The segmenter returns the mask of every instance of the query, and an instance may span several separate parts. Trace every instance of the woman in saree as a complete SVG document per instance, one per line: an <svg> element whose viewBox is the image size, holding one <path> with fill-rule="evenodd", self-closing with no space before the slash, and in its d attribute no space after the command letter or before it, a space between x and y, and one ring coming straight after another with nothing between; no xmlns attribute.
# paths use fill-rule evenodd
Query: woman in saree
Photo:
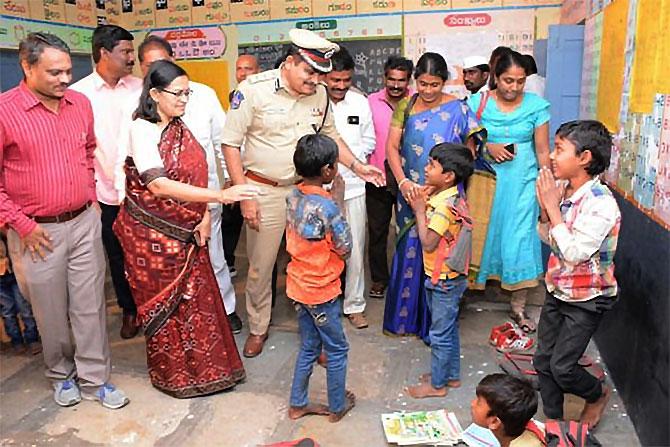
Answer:
<svg viewBox="0 0 670 447"><path fill-rule="evenodd" d="M425 167L428 163L430 149L438 143L453 142L465 144L474 151L480 128L473 113L463 101L442 91L448 76L448 67L443 57L435 53L424 53L418 61L414 73L417 92L413 97L402 100L394 111L387 141L387 159L398 185L396 212L396 222L399 230L386 299L383 328L385 333L400 335L417 335L426 341L431 321L423 284L425 279L421 247L412 210L408 203L416 195L421 194Z"/></svg>
<svg viewBox="0 0 670 447"><path fill-rule="evenodd" d="M130 127L129 154L125 164L126 180L126 198L114 226L124 252L126 272L138 310L137 317L146 337L147 360L150 380L156 388L174 397L185 398L209 394L232 387L245 378L245 372L232 334L209 258L207 244L210 232L209 202L230 203L255 197L259 190L253 186L238 186L221 191L207 190L207 164L204 150L179 117L183 115L190 94L188 77L183 69L170 61L156 61L151 67L145 78L143 90Z"/></svg>
<svg viewBox="0 0 670 447"><path fill-rule="evenodd" d="M481 121L488 133L487 149L491 158L495 161L493 165L497 176L495 194L478 276L474 288L483 289L490 278L499 281L502 289L511 292L511 307L510 316L525 332L534 332L536 326L525 310L528 290L538 285L543 271L540 240L536 228L539 215L539 207L536 199L535 186L539 168L549 166L549 102L534 94L524 91L526 76L525 60L521 54L509 50L497 60L494 71L496 90L472 96L467 103L475 110L482 110Z"/></svg>

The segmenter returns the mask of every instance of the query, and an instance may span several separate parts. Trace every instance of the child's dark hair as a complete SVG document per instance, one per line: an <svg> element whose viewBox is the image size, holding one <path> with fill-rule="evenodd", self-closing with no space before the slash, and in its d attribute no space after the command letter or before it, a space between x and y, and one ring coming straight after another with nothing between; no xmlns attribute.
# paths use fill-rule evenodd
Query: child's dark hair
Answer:
<svg viewBox="0 0 670 447"><path fill-rule="evenodd" d="M592 160L586 169L587 173L592 176L598 175L603 172L609 167L611 154L612 141L612 137L609 131L601 122L594 120L577 120L568 122L562 124L556 132L556 136L560 137L567 140L575 146L577 156L586 150L591 152Z"/></svg>
<svg viewBox="0 0 670 447"><path fill-rule="evenodd" d="M440 143L433 147L430 152L429 156L438 162L442 167L444 172L452 171L455 175L455 183L459 183L467 180L472 174L474 170L474 159L470 149L460 144L450 143Z"/></svg>
<svg viewBox="0 0 670 447"><path fill-rule="evenodd" d="M299 140L293 157L293 161L298 175L302 177L309 178L319 177L321 174L321 168L325 166L332 166L337 162L338 154L338 148L336 143L331 137L318 133L303 136Z"/></svg>
<svg viewBox="0 0 670 447"><path fill-rule="evenodd" d="M502 423L506 435L513 438L520 436L524 431L527 423L536 413L538 405L538 394L529 382L503 373L489 374L481 380L476 388L476 395L484 399L490 408L489 416L496 416Z"/></svg>

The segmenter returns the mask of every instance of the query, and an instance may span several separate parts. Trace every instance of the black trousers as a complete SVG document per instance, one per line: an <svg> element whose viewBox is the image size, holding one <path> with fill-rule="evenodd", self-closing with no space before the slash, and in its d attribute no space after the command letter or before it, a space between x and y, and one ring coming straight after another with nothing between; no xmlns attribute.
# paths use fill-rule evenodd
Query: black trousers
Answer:
<svg viewBox="0 0 670 447"><path fill-rule="evenodd" d="M538 346L533 361L538 377L544 412L547 418L563 419L564 393L577 395L590 403L597 401L602 395L602 383L577 363L584 353L591 338L597 329L604 314L594 308L591 310L559 300L547 292L538 327Z"/></svg>
<svg viewBox="0 0 670 447"><path fill-rule="evenodd" d="M120 207L106 204L99 202L101 208L102 234L103 245L107 255L110 267L112 281L119 307L123 310L124 315L135 315L137 311L128 282L125 275L124 260L122 248L117 238L112 229L115 220L118 214Z"/></svg>
<svg viewBox="0 0 670 447"><path fill-rule="evenodd" d="M396 199L388 190L386 187L377 187L370 183L366 183L366 200L368 227L368 257L372 281L376 283L381 283L385 285L389 282L389 272L387 256L387 243L392 212Z"/></svg>
<svg viewBox="0 0 670 447"><path fill-rule="evenodd" d="M228 267L235 267L235 252L241 233L243 223L243 219L239 203L235 203L230 205L223 205L222 208L221 225L224 254Z"/></svg>

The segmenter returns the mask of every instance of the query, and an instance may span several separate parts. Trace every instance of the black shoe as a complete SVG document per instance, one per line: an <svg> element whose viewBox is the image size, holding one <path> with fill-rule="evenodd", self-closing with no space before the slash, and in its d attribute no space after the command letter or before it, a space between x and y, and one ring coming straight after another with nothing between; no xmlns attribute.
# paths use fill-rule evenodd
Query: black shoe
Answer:
<svg viewBox="0 0 670 447"><path fill-rule="evenodd" d="M234 334L238 334L241 332L242 328L242 322L235 312L234 312L230 314L229 313L228 318L232 333Z"/></svg>

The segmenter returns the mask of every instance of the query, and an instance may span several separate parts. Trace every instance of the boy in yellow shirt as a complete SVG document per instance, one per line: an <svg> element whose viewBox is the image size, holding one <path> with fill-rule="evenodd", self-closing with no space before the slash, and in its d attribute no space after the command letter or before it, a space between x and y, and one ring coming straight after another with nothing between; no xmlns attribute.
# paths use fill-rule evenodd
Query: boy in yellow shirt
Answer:
<svg viewBox="0 0 670 447"><path fill-rule="evenodd" d="M460 387L460 347L458 317L460 300L466 288L471 249L471 229L472 225L464 195L460 191L462 185L472 173L474 161L470 149L460 144L441 143L431 149L429 161L425 169L426 191L431 191L428 200L422 194L409 198L416 217L416 227L422 245L424 268L427 277L425 282L426 298L432 318L429 334L431 346L431 373L422 375L420 384L408 388L407 392L414 398L437 397L446 396L448 387Z"/></svg>

